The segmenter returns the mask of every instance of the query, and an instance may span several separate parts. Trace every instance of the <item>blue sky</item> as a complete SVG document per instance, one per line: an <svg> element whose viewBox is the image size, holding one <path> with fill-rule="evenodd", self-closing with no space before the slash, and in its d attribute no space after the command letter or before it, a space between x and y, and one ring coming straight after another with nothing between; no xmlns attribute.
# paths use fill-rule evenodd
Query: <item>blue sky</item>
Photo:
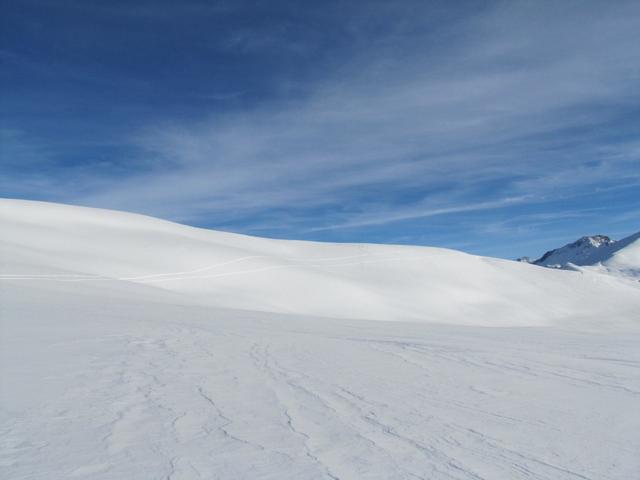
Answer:
<svg viewBox="0 0 640 480"><path fill-rule="evenodd" d="M456 248L475 253L510 258L522 255L534 256L586 234L604 233L616 237L640 231L640 2L556 2L344 1L338 2L72 1L23 0L3 3L0 19L0 196L42 200L134 211L194 225L265 236L318 240L420 244Z"/></svg>

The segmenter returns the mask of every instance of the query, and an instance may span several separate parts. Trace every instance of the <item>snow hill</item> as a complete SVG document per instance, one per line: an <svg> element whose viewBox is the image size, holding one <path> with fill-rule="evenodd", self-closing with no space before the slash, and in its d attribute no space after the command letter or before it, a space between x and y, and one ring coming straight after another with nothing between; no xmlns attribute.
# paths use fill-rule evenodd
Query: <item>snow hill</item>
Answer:
<svg viewBox="0 0 640 480"><path fill-rule="evenodd" d="M637 478L640 467L640 376L640 283L589 269L570 271L481 257L439 248L315 243L264 239L188 227L139 215L29 201L0 199L0 478L29 480L74 479L109 480L267 480L484 480L613 480ZM629 265L632 250L624 247L606 261Z"/></svg>
<svg viewBox="0 0 640 480"><path fill-rule="evenodd" d="M586 236L560 248L548 251L540 258L531 263L538 265L554 268L573 268L579 266L595 267L596 270L640 278L640 232L639 232L617 241L603 235Z"/></svg>
<svg viewBox="0 0 640 480"><path fill-rule="evenodd" d="M336 244L266 239L194 228L135 214L30 201L2 200L0 204L1 237L0 242L0 279L30 285L78 288L120 288L126 284L129 291L164 292L189 303L227 308L339 318L353 318L483 325L545 325L578 320L587 324L593 319L628 321L631 312L640 312L640 292L636 286L615 279L542 269L509 261L470 255L461 252L439 248L358 244ZM627 262L630 255L625 248L610 258Z"/></svg>

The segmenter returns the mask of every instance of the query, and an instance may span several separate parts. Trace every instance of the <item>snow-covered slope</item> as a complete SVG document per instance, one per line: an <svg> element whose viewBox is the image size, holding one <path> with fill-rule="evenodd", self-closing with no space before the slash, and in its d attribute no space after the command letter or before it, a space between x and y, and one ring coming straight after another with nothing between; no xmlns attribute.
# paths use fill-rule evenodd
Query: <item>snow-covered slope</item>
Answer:
<svg viewBox="0 0 640 480"><path fill-rule="evenodd" d="M115 480L260 480L389 480L518 480L633 479L640 470L640 413L637 407L640 390L640 292L637 282L589 271L567 271L478 257L444 249L365 245L339 245L271 240L196 229L137 215L34 202L2 200L0 208L0 478L31 480L70 479Z"/></svg>
<svg viewBox="0 0 640 480"><path fill-rule="evenodd" d="M503 260L479 257L439 248L354 244L335 244L265 239L193 228L134 214L27 201L3 200L0 204L1 237L0 242L0 277L3 281L22 282L26 285L67 284L72 287L95 288L125 282L130 288L145 286L147 290L170 292L188 302L212 306L330 317L418 321L483 325L543 325L576 320L602 319L627 321L631 311L640 312L640 290L619 280L586 276L571 272L547 270Z"/></svg>
<svg viewBox="0 0 640 480"><path fill-rule="evenodd" d="M640 231L623 239L616 242L614 246L607 253L606 257L598 261L606 268L610 270L617 271L640 278Z"/></svg>
<svg viewBox="0 0 640 480"><path fill-rule="evenodd" d="M533 262L537 265L555 268L564 268L576 266L593 267L597 270L634 277L640 277L640 231L618 241L613 240L606 236L600 235L582 237L577 241L547 252L539 259Z"/></svg>

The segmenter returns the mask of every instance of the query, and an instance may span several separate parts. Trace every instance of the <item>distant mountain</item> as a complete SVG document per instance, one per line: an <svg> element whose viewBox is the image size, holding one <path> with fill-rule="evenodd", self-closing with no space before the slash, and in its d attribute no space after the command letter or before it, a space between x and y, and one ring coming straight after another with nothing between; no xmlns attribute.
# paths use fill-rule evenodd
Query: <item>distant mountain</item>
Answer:
<svg viewBox="0 0 640 480"><path fill-rule="evenodd" d="M640 232L617 241L605 235L586 236L562 247L548 251L540 258L529 263L551 268L592 267L606 271L640 278ZM523 258L518 261L527 261Z"/></svg>
<svg viewBox="0 0 640 480"><path fill-rule="evenodd" d="M559 248L548 251L541 257L531 263L543 266L557 268L561 268L570 263L576 265L591 265L598 262L603 253L610 247L617 242L606 235L583 236L576 241Z"/></svg>

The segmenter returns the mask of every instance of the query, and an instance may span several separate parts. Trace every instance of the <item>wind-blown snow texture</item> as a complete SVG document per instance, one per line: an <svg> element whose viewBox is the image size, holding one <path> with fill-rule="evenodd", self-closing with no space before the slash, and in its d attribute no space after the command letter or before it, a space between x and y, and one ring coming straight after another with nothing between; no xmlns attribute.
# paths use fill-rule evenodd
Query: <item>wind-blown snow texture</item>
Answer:
<svg viewBox="0 0 640 480"><path fill-rule="evenodd" d="M636 281L595 272L560 271L433 248L360 245L337 245L269 240L195 229L136 215L32 202L0 201L1 426L0 471L1 478L182 479L332 479L632 479L640 470L640 374L640 290Z"/></svg>

